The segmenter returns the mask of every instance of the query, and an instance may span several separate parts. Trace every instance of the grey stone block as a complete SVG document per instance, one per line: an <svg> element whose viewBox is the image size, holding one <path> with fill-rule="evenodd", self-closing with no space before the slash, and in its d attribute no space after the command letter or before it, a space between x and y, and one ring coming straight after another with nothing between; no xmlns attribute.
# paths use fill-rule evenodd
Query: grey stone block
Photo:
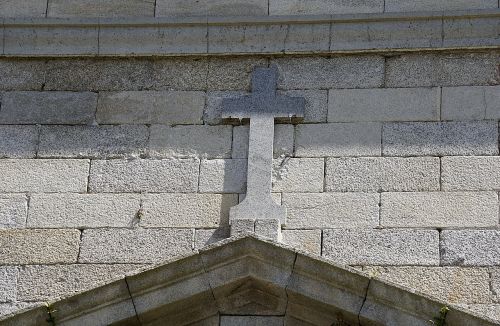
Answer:
<svg viewBox="0 0 500 326"><path fill-rule="evenodd" d="M286 228L292 229L331 228L345 228L354 227L358 228L367 227L376 227L379 223L379 194L371 193L347 193L309 194L283 193L282 198L282 205L286 207L288 212Z"/></svg>
<svg viewBox="0 0 500 326"><path fill-rule="evenodd" d="M144 265L131 265L127 264L111 265L77 264L71 264L69 265L43 265L25 266L20 270L18 280L18 300L27 301L40 301L53 300L62 297L66 297L104 284L117 277L141 268Z"/></svg>
<svg viewBox="0 0 500 326"><path fill-rule="evenodd" d="M2 110L0 114L0 123L9 124L88 124L93 122L97 104L97 94L89 92L83 92L79 93L71 92L7 92L3 94L2 103Z"/></svg>
<svg viewBox="0 0 500 326"><path fill-rule="evenodd" d="M26 226L27 211L28 207L27 196L18 194L20 195L0 195L0 229L18 228L22 228Z"/></svg>
<svg viewBox="0 0 500 326"><path fill-rule="evenodd" d="M107 124L150 124L154 123L161 124L202 124L203 109L205 102L205 96L203 92L175 91L126 91L124 92L103 92L99 93L99 99L97 111L97 122Z"/></svg>
<svg viewBox="0 0 500 326"><path fill-rule="evenodd" d="M6 303L0 303L0 316L4 317L4 316L19 312L22 310L27 309L31 309L42 305L41 303L37 302L10 302ZM40 315L40 321L44 321L45 319L44 320L45 315ZM29 321L33 321L34 319L30 316L27 320ZM45 309L45 313L46 315L46 308L45 306L41 309ZM16 324L7 324L7 325L11 326L10 325L14 326ZM48 326L48 324L42 324L40 325L44 325ZM43 314L43 310L41 311Z"/></svg>
<svg viewBox="0 0 500 326"><path fill-rule="evenodd" d="M30 325L34 325L47 326L51 325L47 321L47 308L45 303L33 302L25 303L27 302L14 302L10 303L0 304L0 314L5 315L16 313L16 317L12 319L7 321L3 321L4 326ZM22 309L31 309L25 312L21 312Z"/></svg>
<svg viewBox="0 0 500 326"><path fill-rule="evenodd" d="M204 111L203 120L205 124L214 125L223 123L222 114L222 103L224 99L229 98L237 98L246 95L250 95L246 92L232 91L211 91L207 93L206 107Z"/></svg>
<svg viewBox="0 0 500 326"><path fill-rule="evenodd" d="M483 46L495 46L499 44L498 36L499 30L498 21L497 17L479 17L475 18L465 17L463 18L452 18L444 19L443 24L443 46L447 47L460 46L464 47Z"/></svg>
<svg viewBox="0 0 500 326"><path fill-rule="evenodd" d="M41 90L45 80L45 76L46 64L45 60L35 59L23 59L13 58L9 59L3 57L0 61L0 69L3 73L0 76L0 90Z"/></svg>
<svg viewBox="0 0 500 326"><path fill-rule="evenodd" d="M80 229L85 228L110 227L128 227L132 226L137 213L140 207L140 199L138 195L133 195L121 194L117 195L111 194L34 194L30 196L30 204L28 218L28 227L41 228L76 228Z"/></svg>
<svg viewBox="0 0 500 326"><path fill-rule="evenodd" d="M45 17L47 5L47 0L25 0L21 1L17 0L3 0L0 4L0 17Z"/></svg>
<svg viewBox="0 0 500 326"><path fill-rule="evenodd" d="M220 321L220 326L282 326L284 321L283 322L283 317L267 316L221 316Z"/></svg>
<svg viewBox="0 0 500 326"><path fill-rule="evenodd" d="M328 90L292 90L290 91L279 91L278 94L287 96L296 97L303 97L306 101L304 119L303 121L306 123L313 122L327 122L328 100Z"/></svg>
<svg viewBox="0 0 500 326"><path fill-rule="evenodd" d="M323 243L323 255L328 258L338 263L352 265L439 265L439 232L434 230L414 230L395 229L389 230L333 229L331 230L324 230Z"/></svg>
<svg viewBox="0 0 500 326"><path fill-rule="evenodd" d="M93 229L85 230L83 234L79 258L79 262L84 263L145 263L160 262L192 250L193 237L194 233L192 229L175 229Z"/></svg>
<svg viewBox="0 0 500 326"><path fill-rule="evenodd" d="M385 124L382 131L383 154L389 156L394 156L433 155L437 156L450 155L498 155L498 125L494 122L484 121L478 122L445 122L441 123L427 122L403 123Z"/></svg>
<svg viewBox="0 0 500 326"><path fill-rule="evenodd" d="M276 242L281 242L282 238L281 229L281 221L278 219L267 218L265 219L257 219L255 222L255 233L260 236L270 239Z"/></svg>
<svg viewBox="0 0 500 326"><path fill-rule="evenodd" d="M244 193L246 190L246 177L247 163L245 159L239 159L225 160L219 159L217 160L202 160L201 162L199 186L199 191L203 193Z"/></svg>
<svg viewBox="0 0 500 326"><path fill-rule="evenodd" d="M498 213L498 196L496 192L428 192L424 193L382 193L381 198L381 225L385 227L485 227L494 227L498 225L499 216Z"/></svg>
<svg viewBox="0 0 500 326"><path fill-rule="evenodd" d="M280 205L281 205L281 198L282 194L280 193L271 193L271 197L274 202ZM241 193L243 194L239 194L239 203L240 203L245 199L246 195L246 193Z"/></svg>
<svg viewBox="0 0 500 326"><path fill-rule="evenodd" d="M195 249L200 249L206 246L223 240L230 237L230 230L229 226L225 226L217 229L197 229L195 232Z"/></svg>
<svg viewBox="0 0 500 326"><path fill-rule="evenodd" d="M0 266L0 302L11 302L16 300L17 293L17 289L18 269L14 266Z"/></svg>
<svg viewBox="0 0 500 326"><path fill-rule="evenodd" d="M80 242L80 232L77 230L61 230L25 229L23 230L4 230L0 231L0 241L3 245L0 249L0 261L2 265L21 264L46 264L69 263L75 263L78 255Z"/></svg>
<svg viewBox="0 0 500 326"><path fill-rule="evenodd" d="M386 58L385 87L410 87L433 86L450 86L473 85L498 85L500 81L497 70L499 59L497 55L492 53L466 53L462 54L408 54Z"/></svg>
<svg viewBox="0 0 500 326"><path fill-rule="evenodd" d="M294 140L294 126L285 124L275 124L273 150L275 158L282 156L293 156ZM232 158L248 158L249 133L249 128L248 124L243 126L237 126L233 128Z"/></svg>
<svg viewBox="0 0 500 326"><path fill-rule="evenodd" d="M490 269L491 290L493 293L493 300L498 303L500 303L500 268L496 267L497 268Z"/></svg>
<svg viewBox="0 0 500 326"><path fill-rule="evenodd" d="M347 88L369 88L382 86L384 73L384 59L379 56L348 56L344 57L333 57L329 58L319 57L303 57L277 58L271 62L277 65L280 73L280 79L278 85L279 89L304 89Z"/></svg>
<svg viewBox="0 0 500 326"><path fill-rule="evenodd" d="M441 251L441 263L444 265L467 266L492 266L500 264L500 231L496 230L446 230L441 232L441 241L440 245Z"/></svg>
<svg viewBox="0 0 500 326"><path fill-rule="evenodd" d="M333 191L349 192L362 191L370 191L375 192L384 191L431 191L440 189L440 162L439 158L430 157L400 158L385 158L367 157L365 158L327 158L326 165L326 191Z"/></svg>
<svg viewBox="0 0 500 326"><path fill-rule="evenodd" d="M135 158L143 155L146 151L149 133L147 126L43 126L41 129L40 141L38 153L37 157L54 158Z"/></svg>
<svg viewBox="0 0 500 326"><path fill-rule="evenodd" d="M462 304L461 307L472 311L481 316L486 316L496 321L500 322L500 304Z"/></svg>
<svg viewBox="0 0 500 326"><path fill-rule="evenodd" d="M424 121L439 120L440 92L440 88L387 88L383 89L351 89L329 90L328 113L328 122L350 122L373 121Z"/></svg>
<svg viewBox="0 0 500 326"><path fill-rule="evenodd" d="M47 160L39 159L33 160L11 159L7 160L0 160L0 169L2 172L0 175L0 192L86 192L89 169L89 160L75 160L71 159L65 160Z"/></svg>
<svg viewBox="0 0 500 326"><path fill-rule="evenodd" d="M143 215L140 219L140 225L143 227L192 227L215 228L229 225L229 208L238 204L238 196L235 194L222 195L216 194L149 194L144 197L142 205L143 211Z"/></svg>
<svg viewBox="0 0 500 326"><path fill-rule="evenodd" d="M441 114L443 120L470 120L497 119L500 115L500 86L462 86L460 87L444 87L442 90L442 103Z"/></svg>
<svg viewBox="0 0 500 326"><path fill-rule="evenodd" d="M464 190L496 190L500 189L500 158L496 157L442 157L442 184L443 190L449 191Z"/></svg>
<svg viewBox="0 0 500 326"><path fill-rule="evenodd" d="M283 243L295 248L310 253L308 254L321 255L321 244L322 230L282 230Z"/></svg>
<svg viewBox="0 0 500 326"><path fill-rule="evenodd" d="M456 10L479 9L498 8L498 3L493 0L445 0L441 1L425 0L420 0L416 1L410 0L386 0L385 5L385 12L397 12L420 11L447 11Z"/></svg>
<svg viewBox="0 0 500 326"><path fill-rule="evenodd" d="M208 90L226 90L249 91L251 90L251 75L255 66L268 66L268 59L263 58L241 57L214 57L209 59L209 66L207 80L207 86Z"/></svg>
<svg viewBox="0 0 500 326"><path fill-rule="evenodd" d="M194 0L157 0L156 5L156 17L169 16L243 16L266 15L268 14L268 2L265 0L250 0L246 1L222 0L209 0L201 2Z"/></svg>
<svg viewBox="0 0 500 326"><path fill-rule="evenodd" d="M234 219L231 221L230 230L230 235L233 236L237 236L243 233L253 233L255 230L255 220L251 219Z"/></svg>
<svg viewBox="0 0 500 326"><path fill-rule="evenodd" d="M155 9L155 0L48 0L47 17L153 17Z"/></svg>
<svg viewBox="0 0 500 326"><path fill-rule="evenodd" d="M180 158L185 157L214 158L227 158L231 156L232 126L177 126L173 127L158 125L151 126L151 134L149 142L149 155L155 157L176 157Z"/></svg>
<svg viewBox="0 0 500 326"><path fill-rule="evenodd" d="M152 79L151 89L160 90L207 90L208 59L196 57L192 58L188 57L166 58L157 58L152 61L152 75L149 76L149 81Z"/></svg>
<svg viewBox="0 0 500 326"><path fill-rule="evenodd" d="M99 160L93 161L90 169L89 188L90 192L196 192L198 187L199 161L190 159L180 160L143 160L139 159L130 161L122 160Z"/></svg>
<svg viewBox="0 0 500 326"><path fill-rule="evenodd" d="M39 130L37 126L5 125L0 127L0 158L33 158L36 154Z"/></svg>
<svg viewBox="0 0 500 326"><path fill-rule="evenodd" d="M449 303L461 303L465 302L474 303L485 303L490 302L489 279L488 271L484 268L468 268L446 267L423 267L419 266L403 267L373 267L367 266L362 269L374 277L384 279L434 297Z"/></svg>
<svg viewBox="0 0 500 326"><path fill-rule="evenodd" d="M369 13L380 13L384 11L384 2L381 0L370 0L354 1L350 0L346 1L338 0L331 1L325 0L316 0L307 2L299 0L285 1L287 0L270 0L269 5L269 15L296 15L319 14L346 14Z"/></svg>
<svg viewBox="0 0 500 326"><path fill-rule="evenodd" d="M295 149L297 157L314 157L337 156L380 156L381 152L381 125L378 123L333 123L331 124L298 125L296 129Z"/></svg>

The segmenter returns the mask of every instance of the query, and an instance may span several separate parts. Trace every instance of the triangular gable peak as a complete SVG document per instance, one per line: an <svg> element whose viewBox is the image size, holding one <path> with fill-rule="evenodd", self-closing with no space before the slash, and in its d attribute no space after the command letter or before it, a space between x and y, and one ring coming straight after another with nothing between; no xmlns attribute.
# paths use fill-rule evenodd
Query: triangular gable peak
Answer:
<svg viewBox="0 0 500 326"><path fill-rule="evenodd" d="M0 325L172 325L254 325L257 320L267 325L431 325L432 320L445 318L446 325L496 325L494 321L483 319L463 310L451 306L446 315L441 312L446 303L364 274L354 269L339 266L318 257L308 255L277 243L248 234L229 239L151 269L144 270L74 296L13 315L1 321Z"/></svg>

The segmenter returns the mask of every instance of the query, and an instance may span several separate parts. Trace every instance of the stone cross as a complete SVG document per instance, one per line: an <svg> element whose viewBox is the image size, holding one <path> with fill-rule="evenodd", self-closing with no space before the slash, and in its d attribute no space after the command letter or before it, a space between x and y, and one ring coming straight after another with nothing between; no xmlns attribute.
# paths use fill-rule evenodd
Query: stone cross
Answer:
<svg viewBox="0 0 500 326"><path fill-rule="evenodd" d="M285 96L276 94L278 72L276 67L268 68L258 67L253 70L252 81L252 91L251 95L236 98L224 99L222 103L222 118L227 119L250 120L248 153L247 184L246 197L240 204L231 208L230 213L230 220L233 228L235 221L239 220L249 222L254 221L256 226L259 220L277 221L277 228L286 223L286 208L275 203L271 196L274 129L274 119L304 118L305 99L303 98Z"/></svg>

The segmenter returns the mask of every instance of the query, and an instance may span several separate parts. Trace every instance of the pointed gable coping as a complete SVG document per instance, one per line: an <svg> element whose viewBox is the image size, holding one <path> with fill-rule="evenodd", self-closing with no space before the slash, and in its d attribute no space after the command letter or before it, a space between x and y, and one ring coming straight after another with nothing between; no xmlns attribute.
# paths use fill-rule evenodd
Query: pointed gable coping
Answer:
<svg viewBox="0 0 500 326"><path fill-rule="evenodd" d="M0 325L108 325L164 325L167 320L169 324L182 325L225 314L283 315L292 320L298 320L314 324L330 324L341 322L356 325L360 322L371 324L395 324L428 325L428 321L439 316L439 310L448 304L378 278L372 278L352 268L337 265L327 260L294 250L289 247L247 233L217 243L152 268L147 268L114 280L94 289L52 303L16 313L0 321ZM484 319L465 310L449 306L446 322L450 325L497 325L493 320Z"/></svg>

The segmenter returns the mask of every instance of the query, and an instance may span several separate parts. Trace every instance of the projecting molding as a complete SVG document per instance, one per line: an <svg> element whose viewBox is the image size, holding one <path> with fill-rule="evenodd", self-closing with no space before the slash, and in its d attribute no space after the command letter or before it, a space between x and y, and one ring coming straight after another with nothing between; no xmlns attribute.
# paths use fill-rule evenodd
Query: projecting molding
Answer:
<svg viewBox="0 0 500 326"><path fill-rule="evenodd" d="M42 18L24 19L6 18L1 21L0 40L3 49L2 56L159 56L204 55L271 54L318 54L457 49L490 49L500 48L500 9L445 12L396 13L343 15L305 16L207 17L167 18L52 19Z"/></svg>
<svg viewBox="0 0 500 326"><path fill-rule="evenodd" d="M441 317L440 310L448 304L365 274L348 267L341 267L319 257L311 256L282 245L247 234L229 239L207 247L193 254L176 259L159 266L117 279L95 289L43 306L15 314L0 321L0 325L157 325L187 325L197 322L209 326L208 320L217 322L220 315L254 315L283 316L286 325L429 325L429 321ZM446 317L446 325L486 326L495 325L494 321L481 318L458 308L450 307Z"/></svg>

